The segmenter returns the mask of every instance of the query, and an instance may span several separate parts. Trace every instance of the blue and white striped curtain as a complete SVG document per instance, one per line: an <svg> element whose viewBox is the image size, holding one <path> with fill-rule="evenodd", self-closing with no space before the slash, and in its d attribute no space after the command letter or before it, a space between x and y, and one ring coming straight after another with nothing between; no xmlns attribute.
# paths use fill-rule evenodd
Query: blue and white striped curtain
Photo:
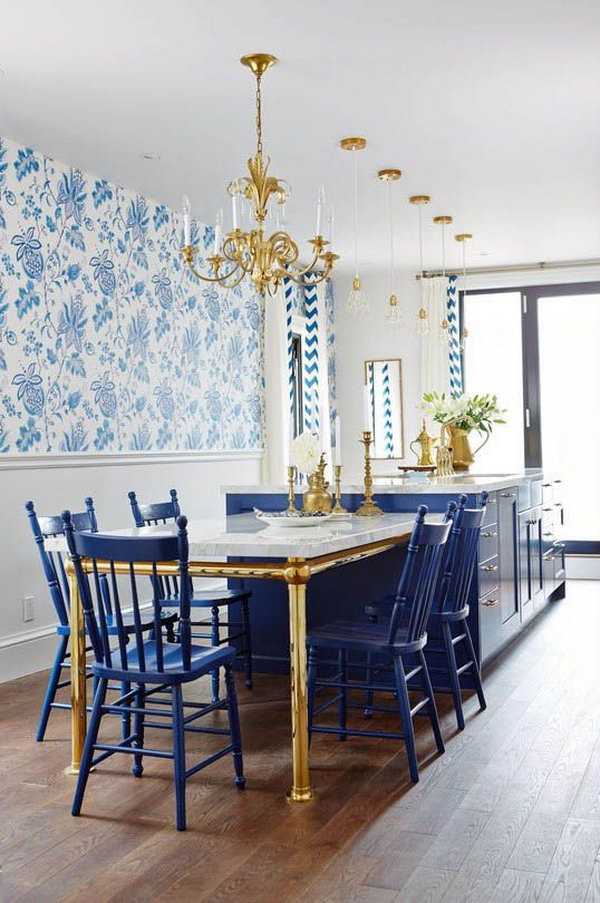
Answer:
<svg viewBox="0 0 600 903"><path fill-rule="evenodd" d="M460 354L460 326L458 320L457 276L428 278L425 284L425 305L429 316L430 326L429 332L423 338L421 348L421 392L433 392L460 395L463 390L462 372ZM442 335L440 325L445 318L449 324L448 332L449 342L445 343L440 340Z"/></svg>
<svg viewBox="0 0 600 903"><path fill-rule="evenodd" d="M303 383L304 399L304 429L320 434L322 449L326 455L327 460L331 463L331 431L328 350L328 338L326 300L326 289L323 283L313 284L318 274L309 274L306 278L307 285L304 291L306 330Z"/></svg>

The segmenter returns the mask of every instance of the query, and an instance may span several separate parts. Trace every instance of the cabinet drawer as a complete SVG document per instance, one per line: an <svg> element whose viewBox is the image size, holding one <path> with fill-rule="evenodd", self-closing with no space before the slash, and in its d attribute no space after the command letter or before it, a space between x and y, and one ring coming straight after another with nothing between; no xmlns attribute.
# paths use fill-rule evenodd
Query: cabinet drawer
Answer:
<svg viewBox="0 0 600 903"><path fill-rule="evenodd" d="M481 527L479 543L479 560L484 561L498 555L498 525L494 523Z"/></svg>
<svg viewBox="0 0 600 903"><path fill-rule="evenodd" d="M497 592L493 592L479 600L478 606L479 620L480 646L482 660L486 660L498 650L502 644L501 613L499 595Z"/></svg>
<svg viewBox="0 0 600 903"><path fill-rule="evenodd" d="M487 595L498 588L499 584L499 563L498 556L496 555L479 564L478 570L479 572L479 598Z"/></svg>
<svg viewBox="0 0 600 903"><path fill-rule="evenodd" d="M498 512L497 495L495 492L490 494L487 503L483 521L483 526L497 522Z"/></svg>

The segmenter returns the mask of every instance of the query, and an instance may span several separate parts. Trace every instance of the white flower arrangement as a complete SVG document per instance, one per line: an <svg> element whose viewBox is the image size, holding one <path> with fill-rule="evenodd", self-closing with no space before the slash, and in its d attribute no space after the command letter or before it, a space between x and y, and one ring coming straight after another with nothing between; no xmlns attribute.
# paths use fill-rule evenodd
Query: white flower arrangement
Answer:
<svg viewBox="0 0 600 903"><path fill-rule="evenodd" d="M479 395L468 395L464 394L456 397L449 396L432 392L424 394L422 400L417 407L436 422L449 426L454 426L469 432L474 429L481 434L491 435L494 424L502 424L506 423L502 416L506 411L499 407L497 396L489 394Z"/></svg>
<svg viewBox="0 0 600 903"><path fill-rule="evenodd" d="M300 473L311 474L315 472L319 463L321 452L321 445L319 436L310 432L303 432L295 438L291 445L290 454L291 463Z"/></svg>

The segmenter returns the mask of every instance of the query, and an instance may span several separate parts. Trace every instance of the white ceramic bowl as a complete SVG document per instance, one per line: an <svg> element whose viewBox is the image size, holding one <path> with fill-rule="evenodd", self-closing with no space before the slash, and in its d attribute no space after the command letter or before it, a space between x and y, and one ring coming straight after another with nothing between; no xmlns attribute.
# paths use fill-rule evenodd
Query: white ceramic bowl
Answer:
<svg viewBox="0 0 600 903"><path fill-rule="evenodd" d="M331 514L311 515L299 513L297 514L289 514L286 512L264 512L254 509L254 512L257 519L271 527L286 529L313 527L320 526L331 519Z"/></svg>

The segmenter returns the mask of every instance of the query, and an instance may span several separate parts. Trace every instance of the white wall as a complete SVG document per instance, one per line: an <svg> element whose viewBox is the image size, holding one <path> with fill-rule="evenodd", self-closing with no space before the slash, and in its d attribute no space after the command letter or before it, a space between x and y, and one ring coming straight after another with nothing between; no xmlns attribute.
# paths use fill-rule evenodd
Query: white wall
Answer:
<svg viewBox="0 0 600 903"><path fill-rule="evenodd" d="M1 543L0 576L2 619L0 638L0 682L40 670L50 665L54 654L56 617L46 589L41 566L24 507L26 501L32 498L39 514L55 514L66 508L83 511L85 495L93 495L101 530L132 525L127 492L134 488L141 500L168 500L168 489L177 488L183 512L189 517L214 516L224 512L224 500L219 490L222 484L259 482L260 452L219 452L205 454L199 453L57 456L0 460L0 493L4 515ZM35 621L24 623L21 619L21 599L30 595L35 596Z"/></svg>
<svg viewBox="0 0 600 903"><path fill-rule="evenodd" d="M361 474L363 446L358 442L363 425L363 397L362 393L364 361L369 359L398 358L402 359L404 412L405 451L404 462L417 462L407 445L419 432L420 418L415 406L420 396L420 341L415 332L414 325L419 305L419 286L413 271L400 271L397 280L399 301L405 317L404 328L397 330L391 329L385 321L389 291L389 277L387 273L364 270L363 283L370 297L371 311L367 318L351 318L346 311L346 300L352 279L341 276L334 281L336 301L337 404L342 424L342 459L346 477ZM394 472L399 461L387 462L382 461L374 462L374 473Z"/></svg>

